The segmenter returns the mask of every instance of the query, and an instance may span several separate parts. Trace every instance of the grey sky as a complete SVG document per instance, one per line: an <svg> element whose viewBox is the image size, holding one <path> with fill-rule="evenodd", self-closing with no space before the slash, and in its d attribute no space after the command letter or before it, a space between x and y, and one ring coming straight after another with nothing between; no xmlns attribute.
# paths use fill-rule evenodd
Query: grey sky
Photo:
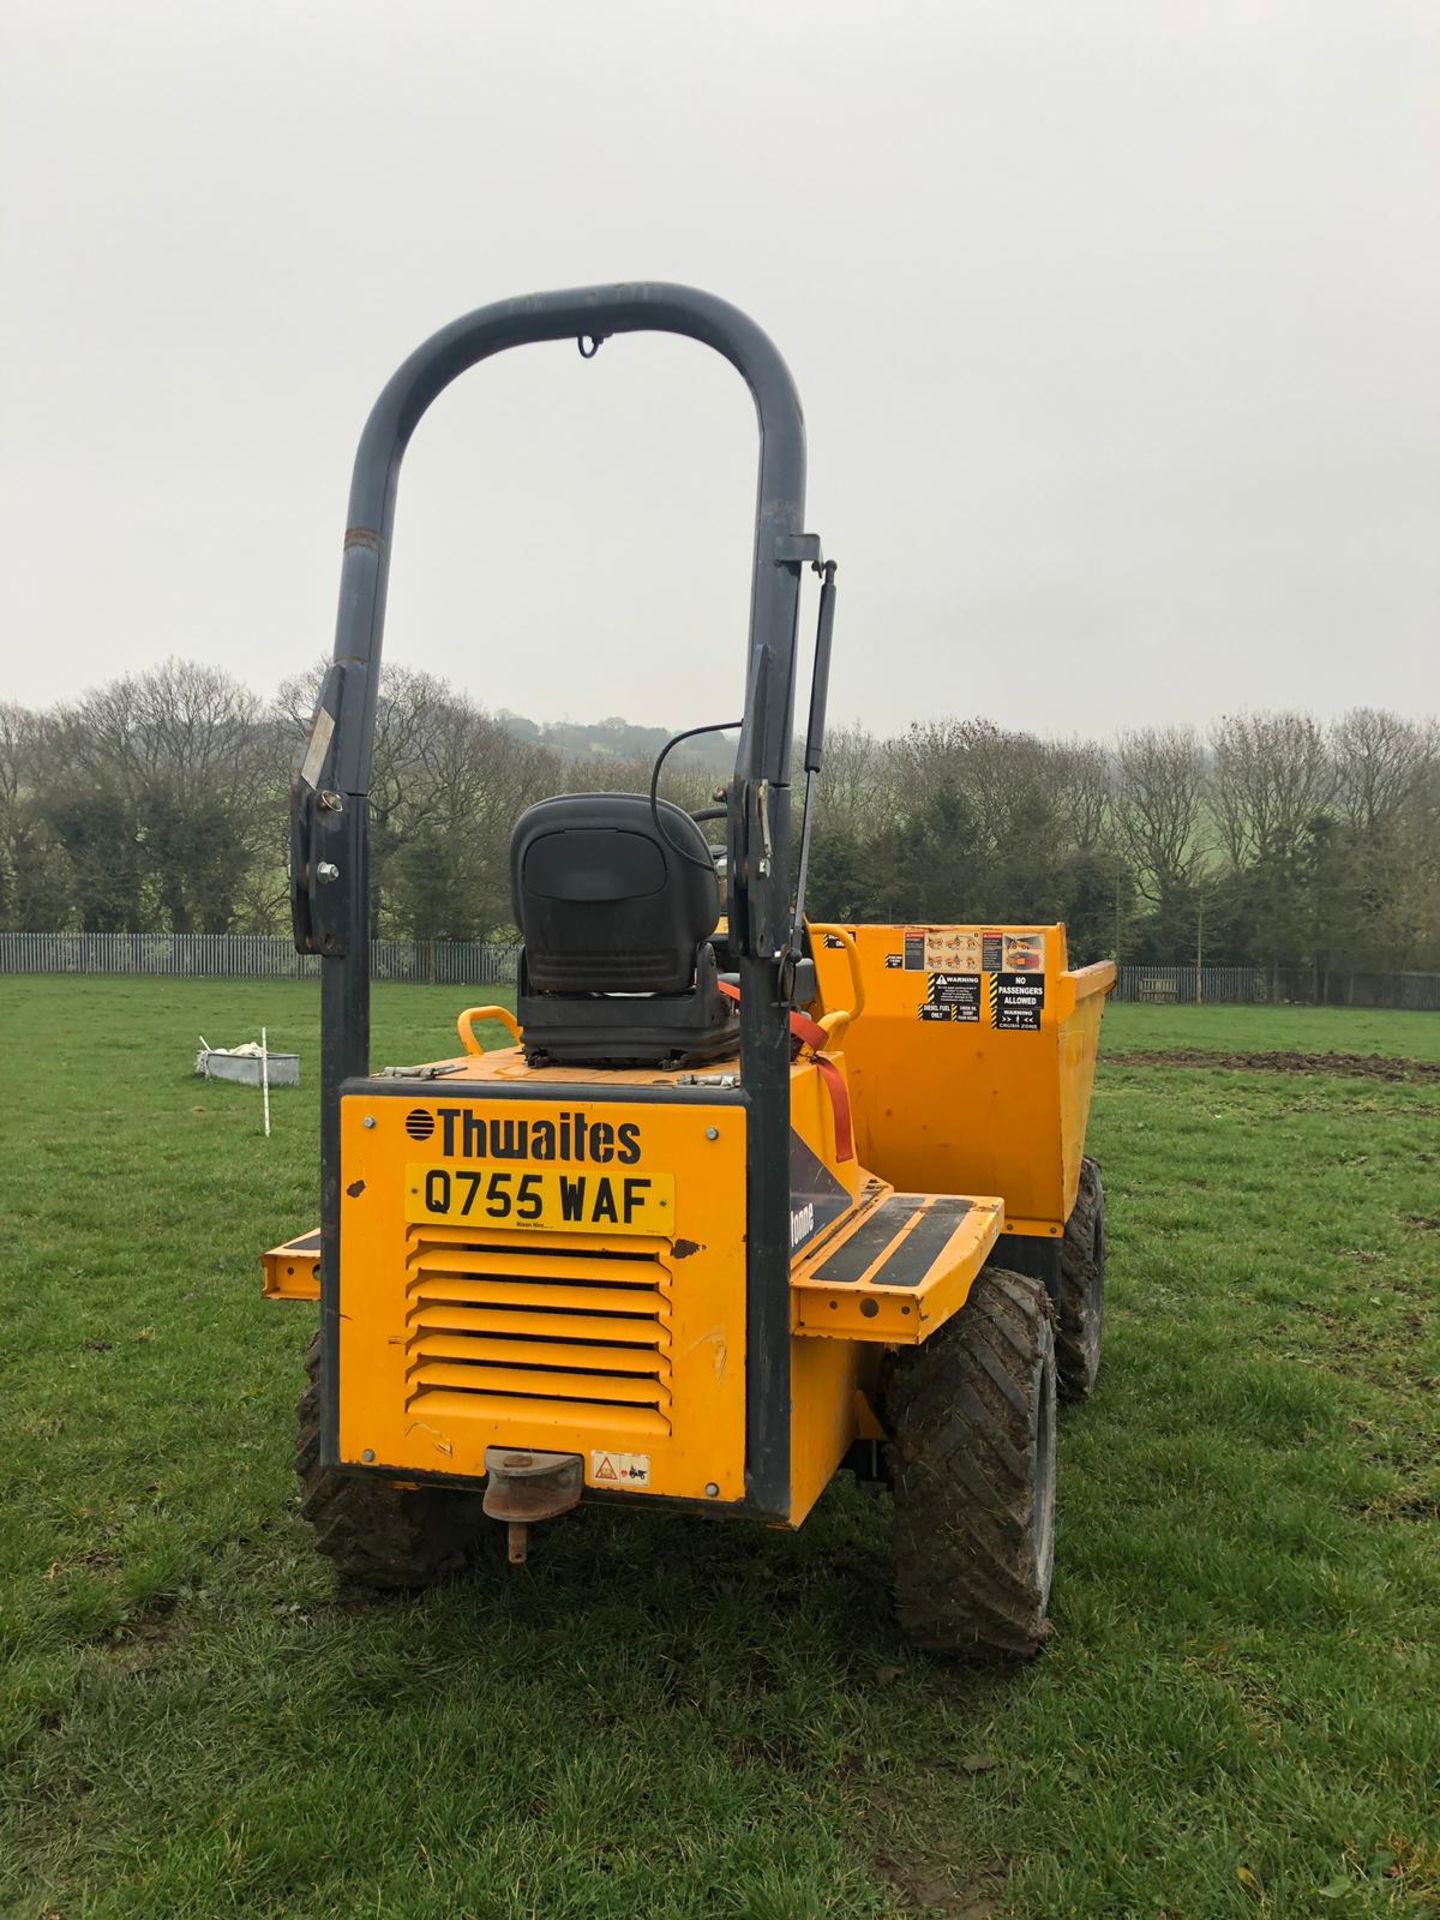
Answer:
<svg viewBox="0 0 1440 1920"><path fill-rule="evenodd" d="M832 712L885 727L944 711L1059 732L1210 717L1240 706L1435 708L1440 553L1440 13L1431 0L1078 0L945 3L396 0L9 0L0 59L4 197L3 694L42 703L175 652L228 665L264 690L330 646L349 460L374 392L419 338L466 309L512 293L619 278L686 279L736 300L773 334L797 375L810 424L810 522L842 565ZM755 429L744 389L723 362L688 343L628 338L583 364L572 346L533 348L481 368L439 402L412 445L402 486L386 652L532 716L693 723L736 706L745 623Z"/></svg>

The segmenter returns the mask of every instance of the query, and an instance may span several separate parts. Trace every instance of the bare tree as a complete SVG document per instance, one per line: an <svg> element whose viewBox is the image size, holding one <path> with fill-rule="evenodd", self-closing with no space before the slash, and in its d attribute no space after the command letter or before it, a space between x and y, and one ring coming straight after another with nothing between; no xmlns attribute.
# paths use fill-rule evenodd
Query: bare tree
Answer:
<svg viewBox="0 0 1440 1920"><path fill-rule="evenodd" d="M1120 841L1130 858L1141 895L1155 907L1163 907L1189 891L1202 864L1206 790L1205 756L1200 740L1191 728L1129 730L1120 736L1115 757L1114 813Z"/></svg>
<svg viewBox="0 0 1440 1920"><path fill-rule="evenodd" d="M1103 847L1112 836L1114 771L1111 755L1098 743L1074 739L1055 745L1051 751L1051 764L1058 787L1070 841L1079 852L1090 853Z"/></svg>
<svg viewBox="0 0 1440 1920"><path fill-rule="evenodd" d="M828 737L809 900L820 918L1067 919L1075 953L1126 949L1165 962L1193 951L1203 893L1207 956L1336 970L1440 967L1440 732L1434 724L1361 708L1326 731L1302 713L1233 717L1216 728L1210 757L1189 728L1128 732L1114 750L1078 739L1054 744L977 719L930 719L895 739L878 739L862 726L836 727ZM303 750L325 665L288 682L266 709L224 673L173 661L151 673L117 681L49 714L0 707L0 925L104 929L276 929L285 923L288 783ZM430 940L482 936L509 923L508 849L512 822L529 801L554 791L646 791L661 730L612 721L545 726L489 713L433 675L398 666L386 670L378 704L370 798L373 930ZM667 763L661 791L693 812L711 805L731 748L684 744Z"/></svg>
<svg viewBox="0 0 1440 1920"><path fill-rule="evenodd" d="M1399 965L1431 966L1440 952L1440 731L1433 722L1413 722L1385 712L1363 709L1349 714L1329 732L1329 746L1334 765L1336 806L1342 823L1329 873L1324 908L1328 955L1333 961L1347 955L1350 965L1384 970Z"/></svg>
<svg viewBox="0 0 1440 1920"><path fill-rule="evenodd" d="M895 769L888 743L880 740L859 724L831 728L827 733L818 791L817 832L859 840L874 833L889 813L894 793Z"/></svg>
<svg viewBox="0 0 1440 1920"><path fill-rule="evenodd" d="M1276 968L1309 963L1318 981L1341 938L1341 897L1348 892L1344 875L1345 847L1334 826L1335 772L1322 729L1309 715L1290 712L1231 716L1215 727L1213 800L1216 823L1250 930L1250 954Z"/></svg>
<svg viewBox="0 0 1440 1920"><path fill-rule="evenodd" d="M377 698L368 801L371 865L370 910L372 938L390 929L392 896L402 862L408 861L413 883L416 859L409 851L417 835L428 834L443 798L436 792L434 768L444 759L446 739L454 741L456 710L475 713L444 681L424 671L400 665L384 667ZM277 698L277 712L289 728L294 766L303 754L328 662L320 661L307 673L283 684ZM402 912L407 922L413 920L414 904Z"/></svg>
<svg viewBox="0 0 1440 1920"><path fill-rule="evenodd" d="M233 924L244 875L258 852L262 835L255 802L266 764L260 704L252 692L224 672L195 663L171 660L148 674L117 680L61 712L58 724L59 750L73 797L111 821L116 835L134 840L143 890L155 897L172 931L224 931ZM75 806L68 800L61 804L72 840L78 836Z"/></svg>
<svg viewBox="0 0 1440 1920"><path fill-rule="evenodd" d="M1214 814L1225 850L1233 867L1294 856L1315 818L1335 796L1334 770L1321 728L1309 715L1293 712L1226 717L1212 735L1214 763Z"/></svg>
<svg viewBox="0 0 1440 1920"><path fill-rule="evenodd" d="M1435 724L1410 721L1400 716L1372 709L1354 709L1330 730L1329 747L1333 761L1337 804L1350 825L1365 834L1373 834L1383 821L1397 815L1426 778L1440 752Z"/></svg>
<svg viewBox="0 0 1440 1920"><path fill-rule="evenodd" d="M442 699L427 701L411 740L412 751L404 793L392 817L398 824L391 866L392 917L397 930L420 939L481 938L510 923L509 848L513 823L526 806L556 789L558 770L556 756L543 745L518 739L482 710L446 689Z"/></svg>
<svg viewBox="0 0 1440 1920"><path fill-rule="evenodd" d="M69 911L67 861L46 817L43 794L52 725L47 718L13 704L0 702L0 925L17 930L45 930L63 926Z"/></svg>

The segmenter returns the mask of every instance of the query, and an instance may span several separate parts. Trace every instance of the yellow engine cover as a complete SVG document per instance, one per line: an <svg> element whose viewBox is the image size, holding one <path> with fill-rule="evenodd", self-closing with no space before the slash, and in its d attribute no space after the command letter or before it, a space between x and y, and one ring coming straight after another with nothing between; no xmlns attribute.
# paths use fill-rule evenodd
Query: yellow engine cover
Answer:
<svg viewBox="0 0 1440 1920"><path fill-rule="evenodd" d="M343 1097L340 1281L340 1456L345 1462L478 1478L489 1445L579 1453L589 1487L724 1501L743 1498L745 1445L745 1111L739 1104L476 1097L441 1084Z"/></svg>

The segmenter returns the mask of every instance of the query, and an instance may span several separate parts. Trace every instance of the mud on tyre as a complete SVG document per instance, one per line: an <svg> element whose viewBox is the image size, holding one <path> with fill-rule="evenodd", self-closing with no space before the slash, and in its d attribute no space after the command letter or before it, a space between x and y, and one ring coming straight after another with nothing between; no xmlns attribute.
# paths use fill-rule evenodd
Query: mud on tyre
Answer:
<svg viewBox="0 0 1440 1920"><path fill-rule="evenodd" d="M1054 1550L1056 1358L1052 1308L1042 1282L998 1267L986 1267L975 1283L965 1307L923 1344L891 1356L881 1392L895 1504L894 1568L897 1610L902 1627L917 1644L978 1659L1034 1656L1053 1634L1047 1618Z"/></svg>
<svg viewBox="0 0 1440 1920"><path fill-rule="evenodd" d="M317 1549L331 1560L344 1581L383 1590L422 1587L464 1568L502 1529L482 1516L482 1496L438 1488L401 1488L320 1465L319 1335L315 1335L307 1355L307 1384L299 1402L295 1466L302 1490L300 1513L313 1530Z"/></svg>

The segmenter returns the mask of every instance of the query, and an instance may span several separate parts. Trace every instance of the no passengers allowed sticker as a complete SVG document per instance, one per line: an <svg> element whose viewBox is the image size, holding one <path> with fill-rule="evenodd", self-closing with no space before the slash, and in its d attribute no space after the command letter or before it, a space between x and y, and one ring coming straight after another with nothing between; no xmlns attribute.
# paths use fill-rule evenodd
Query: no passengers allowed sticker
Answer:
<svg viewBox="0 0 1440 1920"><path fill-rule="evenodd" d="M998 1030L1038 1031L1041 1027L1045 993L1044 974L997 972L990 976L990 1006L992 1027Z"/></svg>

